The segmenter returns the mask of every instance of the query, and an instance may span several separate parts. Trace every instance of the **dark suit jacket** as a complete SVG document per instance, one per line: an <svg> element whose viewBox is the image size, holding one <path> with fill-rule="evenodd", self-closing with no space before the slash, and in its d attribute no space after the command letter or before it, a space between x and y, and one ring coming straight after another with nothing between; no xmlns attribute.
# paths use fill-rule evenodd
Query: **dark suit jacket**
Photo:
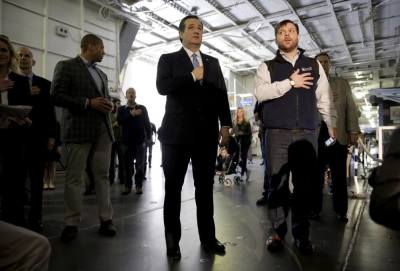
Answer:
<svg viewBox="0 0 400 271"><path fill-rule="evenodd" d="M109 99L107 76L97 66L96 69L102 80L103 89L99 91L88 69L79 55L72 59L64 61L60 61L55 68L53 80L51 87L51 91L54 104L63 108L62 133L62 142L85 143L96 142L101 133L101 128L104 123L113 141L113 132L111 126L110 118L108 113L102 113L96 110L85 108L86 99L98 97L104 97Z"/></svg>
<svg viewBox="0 0 400 271"><path fill-rule="evenodd" d="M393 133L390 144L387 150L382 166L380 167L372 173L369 179L369 183L373 188L370 199L370 203L369 210L371 218L376 222L395 230L400 230L400 167L399 169L400 161L400 128Z"/></svg>
<svg viewBox="0 0 400 271"><path fill-rule="evenodd" d="M7 96L9 106L10 105L30 105L30 92L29 79L25 76L17 74L13 72L10 72L8 76L9 80L12 80L14 83L13 87L7 91ZM8 127L11 128L21 128L25 129L27 127L25 126L20 126L16 124L12 124Z"/></svg>
<svg viewBox="0 0 400 271"><path fill-rule="evenodd" d="M219 121L221 126L232 126L228 99L223 75L217 59L205 54L201 53L204 69L204 79L200 82L194 82L191 72L194 69L192 63L184 48L176 52L162 55L158 63L157 80L156 84L159 94L167 96L165 114L159 132L159 138L162 143L169 144L194 144L199 142L217 142L219 130Z"/></svg>
<svg viewBox="0 0 400 271"><path fill-rule="evenodd" d="M10 72L8 76L9 80L12 80L14 83L13 87L9 90L8 91L8 104L11 105L30 105L30 92L29 79L25 76L17 74L13 72Z"/></svg>
<svg viewBox="0 0 400 271"><path fill-rule="evenodd" d="M55 138L56 122L54 107L51 102L50 97L50 92L51 82L44 78L34 75L33 74L32 81L32 86L36 86L41 89L39 94L30 96L30 103L33 107L31 112L30 117L32 121L31 131L41 140L47 143L48 138Z"/></svg>
<svg viewBox="0 0 400 271"><path fill-rule="evenodd" d="M131 144L135 145L144 143L147 140L151 140L151 128L147 110L145 106L136 104L135 109L142 109L142 114L138 116L133 117L130 112L131 108L127 106L123 106L119 107L118 111L117 118L119 124L122 128L122 141L126 144Z"/></svg>

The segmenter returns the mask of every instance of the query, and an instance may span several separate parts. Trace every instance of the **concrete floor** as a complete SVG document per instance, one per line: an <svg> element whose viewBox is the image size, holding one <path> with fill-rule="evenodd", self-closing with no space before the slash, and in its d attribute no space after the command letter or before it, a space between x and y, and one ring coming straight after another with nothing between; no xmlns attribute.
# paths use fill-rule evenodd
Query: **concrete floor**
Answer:
<svg viewBox="0 0 400 271"><path fill-rule="evenodd" d="M141 271L162 271L166 270L203 271L209 270L236 271L281 270L286 271L309 270L327 271L340 270L368 271L377 270L400 270L400 261L398 256L400 245L400 233L391 231L372 222L368 215L368 203L362 199L349 199L349 223L345 224L337 221L332 210L330 196L326 194L324 209L320 220L312 221L311 238L316 247L315 255L311 256L303 256L295 249L290 233L286 239L285 249L281 253L271 254L265 247L266 234L270 224L266 216L266 207L256 207L255 201L260 197L262 190L262 169L258 160L254 159L254 164L249 165L250 175L247 183L227 187L217 181L214 187L215 217L217 238L226 245L226 256L208 255L202 251L197 232L193 181L189 169L182 192L182 211L181 216L183 232L181 242L182 259L178 262L172 262L167 259L164 241L162 212L164 191L164 183L162 170L160 166L160 155L156 145L153 156L153 168L148 170L143 195L131 194L127 196L120 196L123 187L116 182L112 187L112 200L114 211L114 222L118 230L118 235L112 239L98 236L98 222L95 196L85 196L83 217L78 238L67 245L59 242L59 236L63 227L63 173L59 172L57 190L45 192L44 215L45 234L51 241L53 250L50 262L50 271L126 271L130 270Z"/></svg>

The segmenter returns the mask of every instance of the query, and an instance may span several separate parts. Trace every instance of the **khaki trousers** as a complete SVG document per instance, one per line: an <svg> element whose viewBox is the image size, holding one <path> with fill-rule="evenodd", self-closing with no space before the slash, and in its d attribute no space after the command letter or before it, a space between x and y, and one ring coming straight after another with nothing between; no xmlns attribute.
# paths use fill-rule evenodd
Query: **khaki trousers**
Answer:
<svg viewBox="0 0 400 271"><path fill-rule="evenodd" d="M101 221L111 220L113 212L110 197L109 169L111 152L111 140L106 130L98 139L96 143L86 143L82 144L70 143L66 144L67 154L67 165L64 196L65 202L65 224L69 226L75 226L79 224L81 220L82 204L82 191L83 177L87 166L90 167L94 177L99 217Z"/></svg>

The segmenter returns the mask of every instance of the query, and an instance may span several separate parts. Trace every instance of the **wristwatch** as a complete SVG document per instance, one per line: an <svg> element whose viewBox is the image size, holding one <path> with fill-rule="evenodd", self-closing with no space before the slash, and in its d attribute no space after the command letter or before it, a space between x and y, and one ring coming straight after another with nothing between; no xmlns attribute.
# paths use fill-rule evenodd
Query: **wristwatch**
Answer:
<svg viewBox="0 0 400 271"><path fill-rule="evenodd" d="M289 77L290 83L290 84L293 88L295 84L295 81L290 79Z"/></svg>

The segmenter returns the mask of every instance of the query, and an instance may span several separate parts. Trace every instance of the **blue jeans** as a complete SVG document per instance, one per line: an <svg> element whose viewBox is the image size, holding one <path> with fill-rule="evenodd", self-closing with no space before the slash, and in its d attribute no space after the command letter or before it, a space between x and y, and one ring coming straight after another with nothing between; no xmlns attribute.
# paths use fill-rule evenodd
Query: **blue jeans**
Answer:
<svg viewBox="0 0 400 271"><path fill-rule="evenodd" d="M268 214L272 224L272 230L283 239L287 232L287 227L286 218L288 214L289 205L291 206L292 214L292 234L295 239L308 240L309 230L308 214L310 209L310 193L315 190L310 188L317 182L317 158L316 154L317 144L317 134L315 130L266 129L266 134L268 172L270 177L269 196ZM289 192L289 173L292 172L293 193Z"/></svg>

